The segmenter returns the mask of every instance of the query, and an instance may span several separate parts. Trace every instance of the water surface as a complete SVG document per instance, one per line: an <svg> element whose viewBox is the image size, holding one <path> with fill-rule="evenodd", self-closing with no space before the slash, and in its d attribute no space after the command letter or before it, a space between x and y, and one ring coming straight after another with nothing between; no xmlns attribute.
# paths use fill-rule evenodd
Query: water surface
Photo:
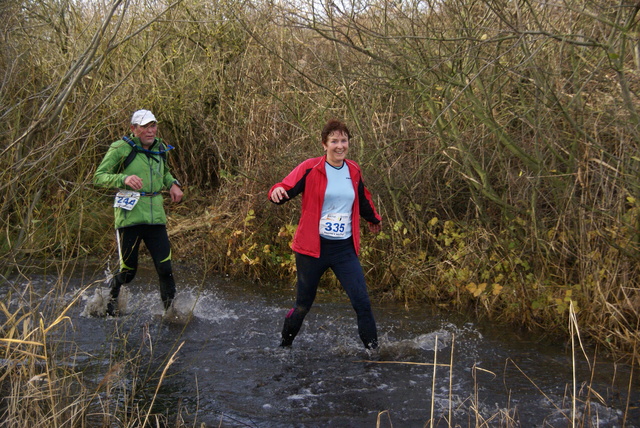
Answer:
<svg viewBox="0 0 640 428"><path fill-rule="evenodd" d="M410 308L393 304L374 305L381 345L379 355L367 354L358 338L354 313L345 295L320 291L316 302L292 348L278 347L282 320L292 303L294 291L281 288L205 275L177 265L175 271L179 290L176 303L179 314L193 316L173 322L165 321L153 271L143 268L125 293L126 313L117 318L96 317L96 296L107 292L103 272L89 268L66 279L67 291L58 299L68 303L92 282L69 312L72 328L66 329L59 352L65 363L85 373L84 379L90 387L112 377L118 380L121 395L136 386L140 401L151 400L163 370L172 356L176 360L167 368L153 409L197 426L286 428L303 427L424 427L433 416L435 427L453 426L470 427L486 422L486 426L571 427L573 380L571 348L562 343L549 343L509 329L473 323L449 314L418 306ZM582 353L576 353L577 426L620 427L626 419L626 427L640 427L638 380L630 380L630 368L598 357L598 361L587 351L591 367ZM33 276L30 281L48 299L47 289L59 279L51 276ZM633 393L627 404L627 390ZM19 303L13 292L14 305Z"/></svg>

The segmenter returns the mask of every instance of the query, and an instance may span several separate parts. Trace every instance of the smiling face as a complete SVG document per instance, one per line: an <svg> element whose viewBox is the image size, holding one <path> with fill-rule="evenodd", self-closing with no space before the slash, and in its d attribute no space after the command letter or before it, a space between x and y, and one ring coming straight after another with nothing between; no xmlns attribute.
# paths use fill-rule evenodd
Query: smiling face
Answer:
<svg viewBox="0 0 640 428"><path fill-rule="evenodd" d="M341 167L347 154L349 146L349 136L341 131L334 131L329 134L325 142L322 143L327 156L327 162L335 167Z"/></svg>
<svg viewBox="0 0 640 428"><path fill-rule="evenodd" d="M153 143L156 137L157 131L157 122L151 122L144 125L131 125L132 132L134 136L139 138L143 147L146 148L150 147Z"/></svg>

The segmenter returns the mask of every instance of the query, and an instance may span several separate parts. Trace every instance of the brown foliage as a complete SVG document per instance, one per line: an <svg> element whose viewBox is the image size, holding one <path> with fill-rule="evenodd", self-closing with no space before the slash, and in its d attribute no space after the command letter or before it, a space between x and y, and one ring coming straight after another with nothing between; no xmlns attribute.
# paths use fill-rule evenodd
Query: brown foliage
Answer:
<svg viewBox="0 0 640 428"><path fill-rule="evenodd" d="M425 300L509 322L565 329L569 301L577 304L579 320L592 337L618 350L634 350L639 319L638 294L638 88L636 6L613 7L608 1L568 2L553 6L532 3L449 0L445 2L372 2L351 6L334 3L320 11L312 3L156 2L113 3L103 8L90 2L50 4L46 15L28 2L5 2L0 63L2 73L0 127L2 253L11 261L28 254L66 259L110 248L108 198L89 184L94 168L109 144L126 132L130 112L141 107L152 109L160 119L160 135L177 148L170 163L187 188L185 205L171 208L173 237L178 255L199 254L207 268L263 278L287 278L293 274L286 241L297 218L295 207L277 208L266 202L266 190L304 158L320 154L319 129L332 116L347 120L354 134L351 156L363 165L365 182L375 195L387 229L381 237L365 236L364 262L374 294L381 298Z"/></svg>

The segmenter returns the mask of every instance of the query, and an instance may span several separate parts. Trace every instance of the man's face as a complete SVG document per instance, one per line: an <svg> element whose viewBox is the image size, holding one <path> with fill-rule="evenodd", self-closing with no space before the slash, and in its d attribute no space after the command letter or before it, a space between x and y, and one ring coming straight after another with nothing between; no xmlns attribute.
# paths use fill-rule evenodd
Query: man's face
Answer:
<svg viewBox="0 0 640 428"><path fill-rule="evenodd" d="M154 141L156 137L157 131L157 122L151 122L144 125L131 125L132 132L134 136L139 138L143 147L148 148Z"/></svg>

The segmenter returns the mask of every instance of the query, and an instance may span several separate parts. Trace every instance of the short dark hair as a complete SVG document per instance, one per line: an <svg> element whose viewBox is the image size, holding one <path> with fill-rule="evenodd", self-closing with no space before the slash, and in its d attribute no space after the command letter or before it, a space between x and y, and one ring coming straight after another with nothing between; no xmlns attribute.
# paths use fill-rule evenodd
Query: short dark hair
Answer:
<svg viewBox="0 0 640 428"><path fill-rule="evenodd" d="M325 144L329 136L333 132L340 132L346 135L350 140L351 136L350 133L345 123L335 119L332 119L327 122L323 128L321 133L322 143Z"/></svg>

